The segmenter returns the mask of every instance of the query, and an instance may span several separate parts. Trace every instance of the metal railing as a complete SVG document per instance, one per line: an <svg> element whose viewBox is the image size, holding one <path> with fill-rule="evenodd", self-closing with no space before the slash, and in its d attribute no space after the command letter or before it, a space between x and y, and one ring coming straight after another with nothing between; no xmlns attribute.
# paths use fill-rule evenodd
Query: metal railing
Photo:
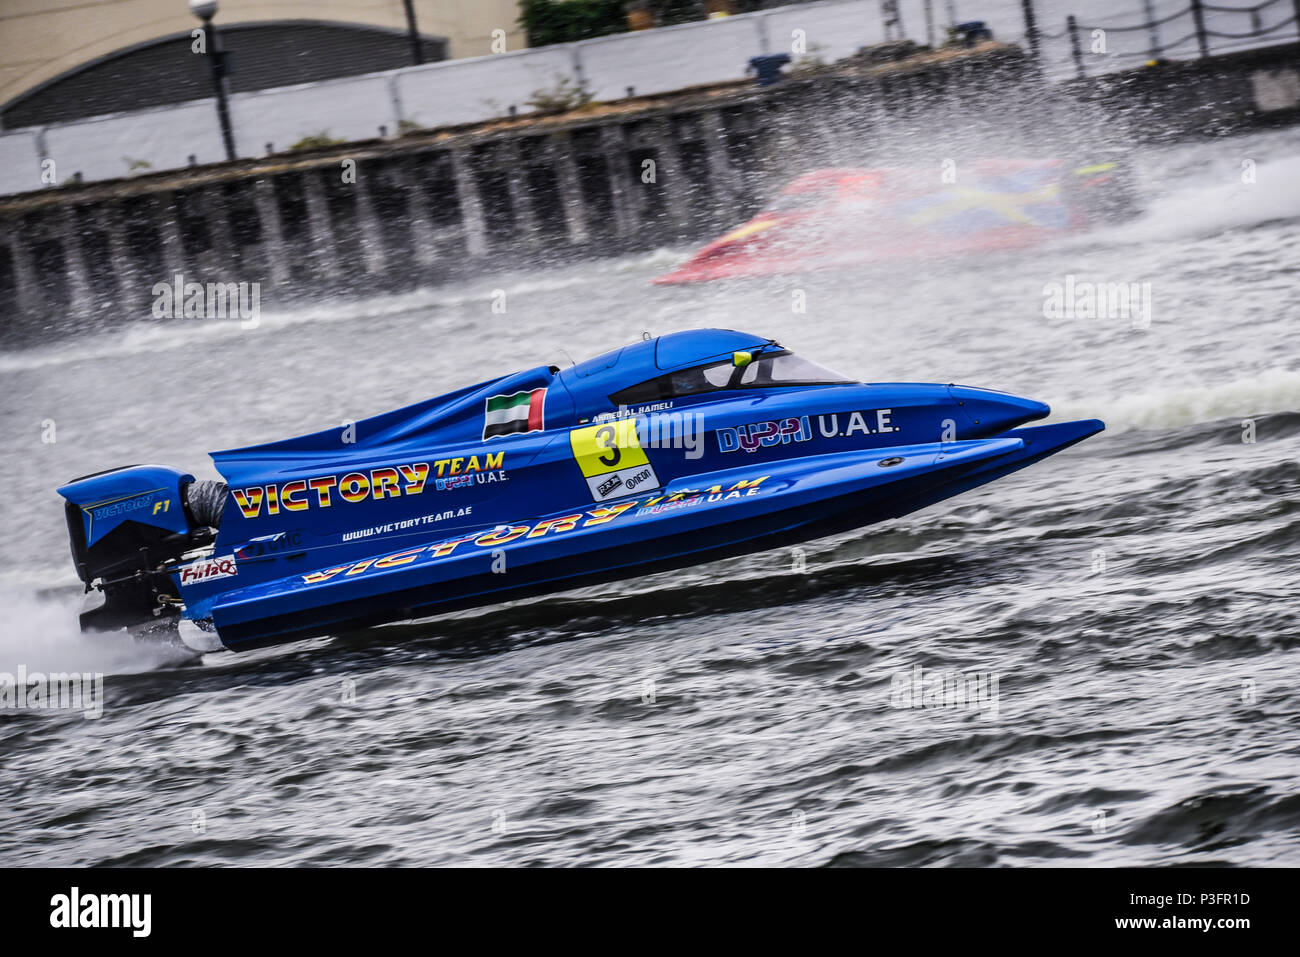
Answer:
<svg viewBox="0 0 1300 957"><path fill-rule="evenodd" d="M1145 50L1108 54L1116 58L1142 57L1148 60L1157 60L1195 41L1200 59L1211 55L1211 39L1238 41L1255 41L1269 39L1279 32L1291 28L1300 31L1300 0L1266 0L1253 6L1230 7L1208 3L1203 0L1191 0L1187 7L1160 18L1130 25L1116 26L1097 24L1089 25L1081 24L1075 15L1067 16L1065 33L1069 36L1072 56L1077 76L1082 79L1087 76L1082 38L1083 34L1096 35L1114 33L1124 34L1145 31L1150 41ZM1244 33L1232 33L1207 27L1206 11L1223 14L1244 14L1250 17L1251 30ZM1160 40L1160 28L1190 20L1191 31L1171 42ZM1285 3L1292 12L1289 17L1265 28L1262 11Z"/></svg>

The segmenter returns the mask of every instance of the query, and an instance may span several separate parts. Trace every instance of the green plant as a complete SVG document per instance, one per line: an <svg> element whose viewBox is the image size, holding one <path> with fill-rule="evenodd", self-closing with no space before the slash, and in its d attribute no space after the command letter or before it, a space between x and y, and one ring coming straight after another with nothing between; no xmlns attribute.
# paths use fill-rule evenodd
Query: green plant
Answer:
<svg viewBox="0 0 1300 957"><path fill-rule="evenodd" d="M289 151L315 149L343 144L347 140L333 138L329 135L328 131L324 130L319 133L306 136L289 147Z"/></svg>
<svg viewBox="0 0 1300 957"><path fill-rule="evenodd" d="M651 0L649 6L654 13L659 26L665 26L701 20L705 16L704 5L697 0Z"/></svg>
<svg viewBox="0 0 1300 957"><path fill-rule="evenodd" d="M555 85L549 89L535 90L525 102L537 112L543 114L552 114L566 112L582 108L592 101L593 93L587 89L585 82L576 82L570 77L557 75Z"/></svg>
<svg viewBox="0 0 1300 957"><path fill-rule="evenodd" d="M821 72L829 68L831 64L826 61L823 55L829 48L824 44L813 42L807 46L806 51L792 63L787 70L787 74L808 74Z"/></svg>

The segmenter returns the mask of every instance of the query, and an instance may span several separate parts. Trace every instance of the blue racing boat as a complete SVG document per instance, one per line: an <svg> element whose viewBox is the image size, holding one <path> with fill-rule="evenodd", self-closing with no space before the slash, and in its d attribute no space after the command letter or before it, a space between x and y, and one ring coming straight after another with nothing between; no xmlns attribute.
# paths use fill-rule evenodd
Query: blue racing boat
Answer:
<svg viewBox="0 0 1300 957"><path fill-rule="evenodd" d="M81 617L84 628L116 628L180 616L182 636L194 647L242 649L583 586L801 542L900 516L1006 475L1104 429L1097 419L1022 428L1050 411L1044 403L988 390L944 384L855 382L796 355L770 339L728 330L704 329L647 339L562 370L543 366L468 387L345 427L211 455L225 482L199 481L183 471L149 464L86 476L61 487L77 573L104 601Z"/></svg>

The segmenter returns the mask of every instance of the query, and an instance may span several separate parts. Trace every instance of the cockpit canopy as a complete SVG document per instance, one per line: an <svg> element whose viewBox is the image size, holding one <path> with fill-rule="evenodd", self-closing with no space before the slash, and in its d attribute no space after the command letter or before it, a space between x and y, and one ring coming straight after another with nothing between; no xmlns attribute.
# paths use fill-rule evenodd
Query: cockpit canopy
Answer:
<svg viewBox="0 0 1300 957"><path fill-rule="evenodd" d="M719 391L809 385L849 383L853 381L812 361L800 357L774 343L764 347L734 352L732 356L664 374L611 394L608 399L614 406L627 406L649 403Z"/></svg>
<svg viewBox="0 0 1300 957"><path fill-rule="evenodd" d="M374 450L375 455L429 455L431 449L462 447L487 442L510 442L528 434L585 425L606 416L642 412L636 408L720 391L850 383L854 381L793 354L770 339L729 330L699 329L645 339L563 370L542 366L478 383L345 426L356 434L344 439L338 426L281 441L212 453L215 465L232 486L265 484L270 469L307 468L317 461L335 461L342 448L351 455ZM499 429L503 421L512 427Z"/></svg>
<svg viewBox="0 0 1300 957"><path fill-rule="evenodd" d="M772 339L732 330L706 328L666 334L634 343L593 358L557 374L556 381L573 400L572 419L578 426L610 415L663 410L664 404L699 397L725 391L814 385L851 384L855 381L791 353ZM565 419L554 414L548 399L547 425L559 425Z"/></svg>

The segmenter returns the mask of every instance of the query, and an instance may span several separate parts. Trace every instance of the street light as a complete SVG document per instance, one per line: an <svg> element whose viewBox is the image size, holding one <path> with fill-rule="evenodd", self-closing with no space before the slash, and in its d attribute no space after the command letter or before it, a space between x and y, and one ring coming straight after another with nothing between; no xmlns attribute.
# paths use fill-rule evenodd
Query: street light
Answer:
<svg viewBox="0 0 1300 957"><path fill-rule="evenodd" d="M205 47L207 52L216 98L218 114L227 161L235 161L236 155L228 105L225 81L227 66L225 54L220 49L219 39L212 21L218 10L218 3L214 0L189 0L189 8L192 14L202 21L206 40Z"/></svg>
<svg viewBox="0 0 1300 957"><path fill-rule="evenodd" d="M408 39L410 46L411 56L413 64L418 65L423 64L423 58L415 10L413 0L404 0L404 5L408 30Z"/></svg>

